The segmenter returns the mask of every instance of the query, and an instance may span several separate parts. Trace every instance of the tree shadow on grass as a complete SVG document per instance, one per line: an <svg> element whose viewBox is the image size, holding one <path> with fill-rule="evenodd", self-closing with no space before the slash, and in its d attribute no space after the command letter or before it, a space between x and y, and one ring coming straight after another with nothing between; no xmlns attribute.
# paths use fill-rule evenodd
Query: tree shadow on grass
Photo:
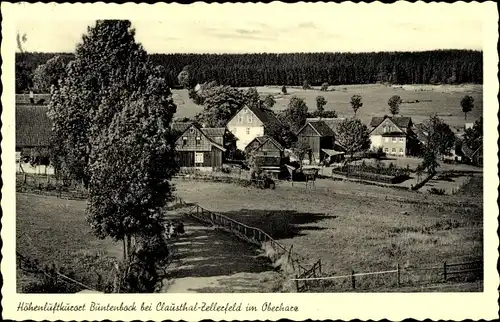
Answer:
<svg viewBox="0 0 500 322"><path fill-rule="evenodd" d="M275 239L286 239L295 237L305 235L304 231L311 230L320 230L329 229L323 227L311 225L325 219L334 219L338 217L317 213L310 213L298 212L294 210L270 210L248 209L241 209L241 210L222 213L221 214L250 226L258 228L267 233Z"/></svg>

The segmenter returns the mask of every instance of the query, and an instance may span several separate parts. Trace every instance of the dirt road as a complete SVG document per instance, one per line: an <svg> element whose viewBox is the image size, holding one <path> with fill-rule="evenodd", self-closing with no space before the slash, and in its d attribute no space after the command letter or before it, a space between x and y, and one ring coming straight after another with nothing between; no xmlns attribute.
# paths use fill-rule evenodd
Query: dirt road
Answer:
<svg viewBox="0 0 500 322"><path fill-rule="evenodd" d="M269 260L256 249L230 235L202 225L190 219L182 217L186 233L182 236L172 239L171 246L173 253L173 261L167 271L168 277L164 282L163 293L206 293L235 292L239 293L248 292L274 292L279 291L281 284L281 275L273 269ZM172 214L172 218L179 218L180 214Z"/></svg>

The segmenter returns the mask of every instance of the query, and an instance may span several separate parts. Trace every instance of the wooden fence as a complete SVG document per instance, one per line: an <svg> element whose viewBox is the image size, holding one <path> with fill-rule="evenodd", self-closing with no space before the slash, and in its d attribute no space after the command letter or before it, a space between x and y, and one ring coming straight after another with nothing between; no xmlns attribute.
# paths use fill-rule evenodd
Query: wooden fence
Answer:
<svg viewBox="0 0 500 322"><path fill-rule="evenodd" d="M260 247L267 246L271 247L273 253L271 256L276 258L286 256L288 263L295 273L299 274L295 276L317 276L317 271L321 272L321 262L319 261L314 264L312 268L308 269L303 266L293 252L293 245L288 249L273 238L269 234L258 228L249 226L226 216L210 211L197 204L188 203L177 197L176 202L187 206L192 205L191 209L187 212L187 215L200 222L217 228L232 234L242 240ZM304 290L303 284L307 284L307 282L297 282L297 291Z"/></svg>
<svg viewBox="0 0 500 322"><path fill-rule="evenodd" d="M297 290L302 291L317 290L321 291L337 289L342 286L347 287L353 290L362 289L369 289L371 285L373 288L375 284L363 278L372 278L376 276L385 276L382 280L383 284L390 287L411 286L418 284L410 277L418 272L429 272L434 271L438 274L423 274L428 277L431 276L430 280L426 278L420 280L420 283L442 283L460 281L466 279L483 280L483 265L482 261L467 262L448 264L445 261L442 266L423 267L401 268L399 264L396 265L395 269L389 270L370 272L355 272L353 269L350 274L319 277L314 275L317 273L308 272L293 279L297 284ZM302 286L299 286L298 282L303 282ZM334 282L340 280L340 284ZM374 287L383 286L379 284ZM320 273L322 268L319 268Z"/></svg>
<svg viewBox="0 0 500 322"><path fill-rule="evenodd" d="M36 175L23 173L16 176L16 192L28 192L51 196L55 196L59 198L68 199L85 199L88 197L86 189L81 184L74 180L68 179L59 179L52 175Z"/></svg>

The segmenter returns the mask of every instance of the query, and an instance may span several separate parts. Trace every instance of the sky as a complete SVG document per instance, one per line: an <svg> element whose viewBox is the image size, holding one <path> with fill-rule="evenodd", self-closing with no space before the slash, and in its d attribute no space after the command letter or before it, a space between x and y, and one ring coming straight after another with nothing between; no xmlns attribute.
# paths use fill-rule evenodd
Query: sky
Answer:
<svg viewBox="0 0 500 322"><path fill-rule="evenodd" d="M483 22L484 6L477 3L452 3L416 4L401 2L396 4L308 3L286 4L282 3L260 4L213 4L197 3L193 5L168 4L134 7L115 6L116 10L104 6L99 10L88 5L79 9L75 7L38 7L34 9L25 4L23 15L16 22L16 27L19 32L28 36L24 48L28 51L51 52L73 52L86 28L100 18L125 18L131 20L136 32L136 38L149 53L204 53L293 52L356 52L379 51L415 51L437 49L468 49L481 50L483 42Z"/></svg>

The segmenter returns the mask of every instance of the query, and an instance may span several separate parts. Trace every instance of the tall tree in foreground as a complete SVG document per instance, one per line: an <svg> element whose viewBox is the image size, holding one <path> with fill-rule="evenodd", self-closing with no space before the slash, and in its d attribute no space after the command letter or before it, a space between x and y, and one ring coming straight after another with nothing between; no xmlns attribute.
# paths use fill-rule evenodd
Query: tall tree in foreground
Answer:
<svg viewBox="0 0 500 322"><path fill-rule="evenodd" d="M358 119L346 119L340 123L337 129L337 134L336 139L340 144L346 148L346 154L350 155L351 159L352 159L355 153L365 151L369 149L370 145L370 138L369 131L368 127L364 124Z"/></svg>
<svg viewBox="0 0 500 322"><path fill-rule="evenodd" d="M467 120L467 113L471 112L474 106L474 99L472 96L466 95L462 98L462 99L460 103L462 108L462 112L463 112L465 116L465 120Z"/></svg>
<svg viewBox="0 0 500 322"><path fill-rule="evenodd" d="M399 109L401 102L402 104L402 100L399 95L395 95L391 97L388 102L390 113L394 116L398 114L399 114Z"/></svg>
<svg viewBox="0 0 500 322"><path fill-rule="evenodd" d="M124 257L129 259L132 236L136 240L145 240L144 247L157 240L162 228L159 222L161 212L167 202L172 199L173 186L169 182L177 170L174 148L174 138L170 126L176 107L166 82L148 62L147 55L142 46L135 41L135 32L127 20L103 20L89 28L76 49L75 59L66 66L66 75L60 83L60 87L53 92L49 108L49 115L53 122L54 145L56 152L54 157L60 165L64 165L72 176L83 181L89 190L88 210L88 220L95 233L101 238L110 237L124 242Z"/></svg>
<svg viewBox="0 0 500 322"><path fill-rule="evenodd" d="M360 95L353 95L351 98L350 102L351 106L354 111L354 117L356 117L357 111L363 106L362 99Z"/></svg>
<svg viewBox="0 0 500 322"><path fill-rule="evenodd" d="M61 56L55 56L47 61L45 64L39 65L36 69L33 74L33 83L35 92L42 93L50 93L51 87L54 86L59 87L59 80L63 78L65 74L65 63Z"/></svg>

